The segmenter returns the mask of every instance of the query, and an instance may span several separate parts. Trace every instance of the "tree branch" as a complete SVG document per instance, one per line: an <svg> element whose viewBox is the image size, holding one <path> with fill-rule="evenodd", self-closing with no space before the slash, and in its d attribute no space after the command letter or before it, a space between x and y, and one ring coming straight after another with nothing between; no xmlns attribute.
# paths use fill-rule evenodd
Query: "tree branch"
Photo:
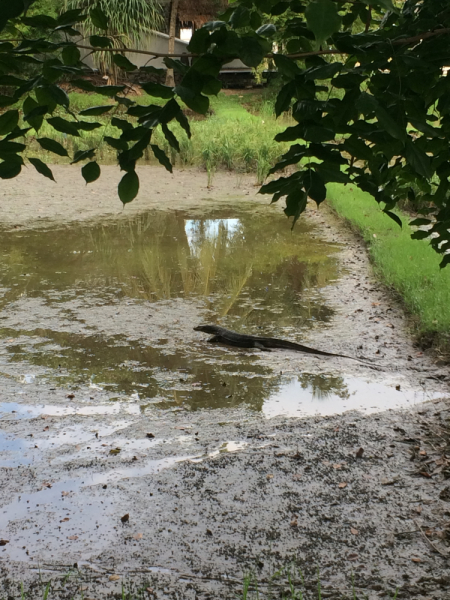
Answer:
<svg viewBox="0 0 450 600"><path fill-rule="evenodd" d="M119 49L115 48L102 48L81 44L74 44L79 48L89 50L93 52L133 53L151 56L155 58L196 58L199 54L187 53L162 53L134 48L123 47ZM387 39L383 39L378 43L385 43L390 41L392 45L401 46L416 44L424 40L441 35L446 35L450 34L450 28L443 28L426 32L407 38L399 38L391 40ZM299 59L313 56L328 55L348 55L348 52L343 52L337 49L330 49L292 54L285 54L287 58ZM4 40L0 39L0 43L22 41L24 40ZM264 58L273 58L274 53L268 53ZM230 60L240 59L237 55L234 57L230 57Z"/></svg>

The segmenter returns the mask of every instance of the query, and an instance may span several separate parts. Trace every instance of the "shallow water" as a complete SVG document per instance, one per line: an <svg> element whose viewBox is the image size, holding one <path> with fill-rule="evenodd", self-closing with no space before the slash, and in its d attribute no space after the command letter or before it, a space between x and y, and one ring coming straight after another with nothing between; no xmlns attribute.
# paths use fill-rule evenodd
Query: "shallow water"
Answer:
<svg viewBox="0 0 450 600"><path fill-rule="evenodd" d="M354 378L304 373L294 381L261 362L256 352L215 348L194 341L192 327L202 320L219 323L242 332L295 339L314 328L327 327L335 312L321 292L339 278L338 245L322 241L315 230L303 222L291 232L283 215L258 212L250 203L238 207L187 214L151 212L119 221L35 231L3 232L2 263L0 269L2 362L3 372L20 383L23 393L31 385L81 390L75 400L87 406L15 409L17 418L32 414L110 414L124 410L130 414L151 409L180 407L194 410L245 406L270 416L281 414L296 416L333 413L355 408L367 410L398 407L428 398L422 389L397 392L391 382L376 384ZM94 392L107 393L107 405L92 401Z"/></svg>

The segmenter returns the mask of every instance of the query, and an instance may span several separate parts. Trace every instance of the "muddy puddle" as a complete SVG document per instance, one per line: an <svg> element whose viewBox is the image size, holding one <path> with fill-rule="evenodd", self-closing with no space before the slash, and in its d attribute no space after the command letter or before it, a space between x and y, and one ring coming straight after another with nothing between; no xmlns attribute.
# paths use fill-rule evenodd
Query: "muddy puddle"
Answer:
<svg viewBox="0 0 450 600"><path fill-rule="evenodd" d="M109 406L79 409L99 415L116 410L112 403L129 402L139 409L180 407L193 410L245 406L268 415L285 414L293 415L328 414L345 410L394 408L428 399L427 390L403 384L401 393L395 390L395 381L376 381L367 368L363 378L346 377L351 361L307 357L312 372L292 375L296 352L276 352L276 361L258 352L208 346L206 336L192 332L192 327L201 322L216 322L239 331L314 343L314 336L327 330L337 312L328 298L341 274L337 256L342 246L322 240L311 225L301 224L291 233L282 214L257 211L251 203L217 210L165 213L154 211L115 222L3 233L0 285L2 293L0 370L26 390L29 385L68 389L77 394L77 401L92 403L94 391L106 394ZM74 409L64 408L63 414L73 414ZM361 354L355 347L345 353Z"/></svg>

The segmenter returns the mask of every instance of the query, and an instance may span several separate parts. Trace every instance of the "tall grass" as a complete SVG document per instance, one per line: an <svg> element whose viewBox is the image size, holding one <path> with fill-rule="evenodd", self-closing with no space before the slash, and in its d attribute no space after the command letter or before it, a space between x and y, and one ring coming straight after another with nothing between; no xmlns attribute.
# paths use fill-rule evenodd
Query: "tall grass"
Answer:
<svg viewBox="0 0 450 600"><path fill-rule="evenodd" d="M450 329L450 268L439 269L440 258L426 241L411 240L411 229L408 224L408 217L404 214L398 213L403 223L402 229L383 212L371 196L362 192L355 187L330 183L328 191L328 200L336 212L360 232L367 244L376 270L384 282L400 293L405 304L414 319L418 334L436 337L439 344L449 347L448 333Z"/></svg>
<svg viewBox="0 0 450 600"><path fill-rule="evenodd" d="M223 96L212 101L212 111L204 120L191 120L192 136L190 140L178 123L171 124L170 128L179 140L181 152L177 154L170 146L159 127L153 132L152 143L158 144L167 154L175 165L201 167L207 171L210 185L216 171L222 169L244 173L256 173L256 183L262 184L270 168L289 147L285 144L280 144L274 141L274 136L286 126L286 122L275 119L272 104L267 102L262 105L261 115L255 115L248 112L236 96ZM119 137L121 131L110 124L110 118L98 117L84 119L102 123L102 127L89 132L80 131L80 137L74 138L56 131L45 120L39 132L39 137L48 137L56 140L68 148L70 155L79 150L97 148L96 158L99 162L108 163L115 162L117 152L104 141L104 136ZM74 92L70 94L71 106L76 112L92 106L108 104L109 100L95 94L83 94ZM36 134L33 129L27 140L31 142L28 152L30 156L37 156L48 162L70 162L68 160L43 151L35 140ZM158 164L150 149L142 159L143 162ZM133 97L140 104L153 102L155 100L146 95ZM117 114L122 118L127 118L121 106ZM128 119L134 123L135 119Z"/></svg>

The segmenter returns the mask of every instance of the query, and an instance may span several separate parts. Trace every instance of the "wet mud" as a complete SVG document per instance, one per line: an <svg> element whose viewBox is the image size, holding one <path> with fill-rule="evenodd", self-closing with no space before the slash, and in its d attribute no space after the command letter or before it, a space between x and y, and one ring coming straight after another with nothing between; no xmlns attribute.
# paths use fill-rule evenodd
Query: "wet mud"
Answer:
<svg viewBox="0 0 450 600"><path fill-rule="evenodd" d="M253 573L266 597L280 597L286 577L271 583L271 575L292 563L302 569L307 587L314 588L319 570L323 597L350 597L353 572L356 589L371 598L408 598L447 598L449 585L446 477L445 458L422 434L423 423L448 422L448 369L414 345L403 310L374 278L362 244L327 212L312 209L292 233L282 211L256 196L252 181L221 174L213 190L205 190L206 176L192 172L178 173L170 183L160 169L141 167L142 195L129 211L112 208L116 171L93 187L83 187L78 170L59 166L54 172L65 184L36 186L31 173L2 187L2 263L0 269L0 479L0 597L20 597L20 581L34 598L42 598L42 582L52 581L53 598L72 598L76 592L91 598L145 590L146 598L236 598L246 573ZM240 332L288 339L324 350L363 358L371 364L286 351L261 352L213 345L192 327L202 322L215 322ZM417 460L428 460L427 477Z"/></svg>

